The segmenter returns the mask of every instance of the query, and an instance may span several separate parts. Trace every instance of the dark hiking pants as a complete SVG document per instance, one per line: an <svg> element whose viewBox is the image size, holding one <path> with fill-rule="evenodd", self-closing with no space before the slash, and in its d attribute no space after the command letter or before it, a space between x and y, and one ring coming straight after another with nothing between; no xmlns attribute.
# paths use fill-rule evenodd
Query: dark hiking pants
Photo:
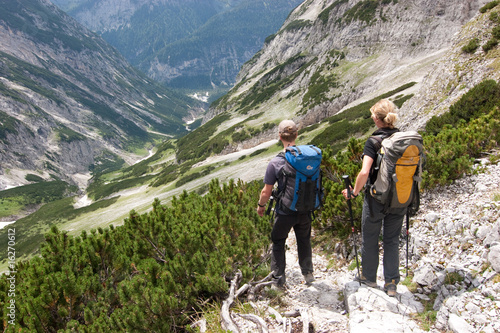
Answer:
<svg viewBox="0 0 500 333"><path fill-rule="evenodd" d="M293 228L296 236L299 264L302 274L306 274L313 271L312 252L310 239L311 233L311 218L310 214L283 215L277 214L275 219L275 223L271 234L271 238L273 243L271 261L271 269L275 277L284 276L286 264L285 253L285 246L286 240L291 229Z"/></svg>
<svg viewBox="0 0 500 333"><path fill-rule="evenodd" d="M383 230L382 240L383 244L383 259L384 277L385 283L390 283L393 279L396 284L400 282L399 265L399 238L405 213L407 208L400 209L392 213L384 214L384 206L372 199L367 195L363 201L362 222L362 273L365 278L370 281L376 281L377 271L379 263L379 237L382 228ZM371 201L373 217L370 213L370 206L369 201Z"/></svg>

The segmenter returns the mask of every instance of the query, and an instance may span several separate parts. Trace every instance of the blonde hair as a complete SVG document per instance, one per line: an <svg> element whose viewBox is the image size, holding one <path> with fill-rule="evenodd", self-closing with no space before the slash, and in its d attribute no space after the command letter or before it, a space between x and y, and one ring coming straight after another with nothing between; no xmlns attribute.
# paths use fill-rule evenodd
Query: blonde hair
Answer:
<svg viewBox="0 0 500 333"><path fill-rule="evenodd" d="M390 100L382 99L379 101L370 108L370 112L377 118L381 120L386 126L384 127L394 128L394 125L398 118L396 106Z"/></svg>

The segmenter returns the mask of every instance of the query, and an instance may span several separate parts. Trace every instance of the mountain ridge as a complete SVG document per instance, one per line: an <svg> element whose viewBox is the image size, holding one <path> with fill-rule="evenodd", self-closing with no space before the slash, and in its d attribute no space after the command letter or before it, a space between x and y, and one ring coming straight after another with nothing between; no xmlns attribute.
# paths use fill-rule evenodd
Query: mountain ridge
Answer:
<svg viewBox="0 0 500 333"><path fill-rule="evenodd" d="M212 95L220 90L225 91L232 85L241 65L260 49L265 38L279 28L289 11L299 4L300 0L259 1L236 0L223 1L219 0L202 1L194 0L183 2L175 0L149 1L151 0L116 2L112 0L104 1L84 1L70 2L59 0L54 2L67 9L68 13L90 29L102 35L108 42L116 47L131 63L154 79L174 88L188 90L209 91ZM71 3L80 5L70 7Z"/></svg>
<svg viewBox="0 0 500 333"><path fill-rule="evenodd" d="M0 58L2 118L8 119L11 124L0 140L2 162L0 189L26 183L24 167L48 180L50 174L85 187L89 177L89 167L98 163L99 156L105 160L130 163L142 155L143 145L152 144L160 138L155 132L173 136L186 132L185 123L191 112L198 113L202 110L202 103L170 91L151 80L130 66L118 52L93 33L83 28L75 21L47 1L29 1L22 4L16 1L3 1L0 17ZM26 154L23 147L30 147L30 154ZM23 156L24 162L14 156Z"/></svg>

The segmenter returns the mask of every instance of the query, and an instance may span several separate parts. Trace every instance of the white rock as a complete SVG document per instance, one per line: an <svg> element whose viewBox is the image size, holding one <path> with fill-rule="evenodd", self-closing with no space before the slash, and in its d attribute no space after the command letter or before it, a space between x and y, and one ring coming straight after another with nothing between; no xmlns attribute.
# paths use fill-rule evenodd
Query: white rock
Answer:
<svg viewBox="0 0 500 333"><path fill-rule="evenodd" d="M488 261L493 269L498 273L500 273L500 245L496 245L496 246L491 247L488 256Z"/></svg>
<svg viewBox="0 0 500 333"><path fill-rule="evenodd" d="M462 318L455 314L450 314L448 321L448 324L451 330L456 333L474 333L475 331L473 327L469 324Z"/></svg>
<svg viewBox="0 0 500 333"><path fill-rule="evenodd" d="M416 271L412 281L414 282L424 286L432 286L438 282L438 278L432 267L428 266L426 266L417 272Z"/></svg>

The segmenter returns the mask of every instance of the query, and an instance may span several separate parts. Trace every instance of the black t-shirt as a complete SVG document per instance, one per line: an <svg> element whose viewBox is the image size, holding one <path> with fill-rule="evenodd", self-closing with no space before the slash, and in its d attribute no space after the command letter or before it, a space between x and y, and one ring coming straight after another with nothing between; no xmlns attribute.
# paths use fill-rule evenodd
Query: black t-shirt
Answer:
<svg viewBox="0 0 500 333"><path fill-rule="evenodd" d="M374 138L371 137L366 141L363 152L363 156L365 155L370 157L375 161L372 165L372 169L370 171L370 180L372 184L374 180L373 177L373 168L377 159L377 154L381 146L381 144ZM372 133L372 136L380 136L384 139L399 131L399 129L395 128L381 128Z"/></svg>

